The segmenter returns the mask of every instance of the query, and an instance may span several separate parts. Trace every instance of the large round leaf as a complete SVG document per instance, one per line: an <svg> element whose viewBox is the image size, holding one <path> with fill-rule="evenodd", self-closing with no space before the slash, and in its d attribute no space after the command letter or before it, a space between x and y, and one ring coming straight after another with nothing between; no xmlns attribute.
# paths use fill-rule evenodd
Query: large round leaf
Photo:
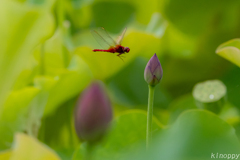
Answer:
<svg viewBox="0 0 240 160"><path fill-rule="evenodd" d="M233 127L212 113L207 111L191 110L192 111L187 111L180 115L176 122L170 128L166 130L155 139L155 144L153 144L151 149L149 149L149 153L144 153L144 151L142 155L140 150L139 155L132 157L130 154L129 159L134 159L143 160L147 159L156 160L162 159L171 160L195 160L193 159L210 160L214 155L216 158L217 152L220 156L220 154L238 154L240 151L240 144L233 128Z"/></svg>

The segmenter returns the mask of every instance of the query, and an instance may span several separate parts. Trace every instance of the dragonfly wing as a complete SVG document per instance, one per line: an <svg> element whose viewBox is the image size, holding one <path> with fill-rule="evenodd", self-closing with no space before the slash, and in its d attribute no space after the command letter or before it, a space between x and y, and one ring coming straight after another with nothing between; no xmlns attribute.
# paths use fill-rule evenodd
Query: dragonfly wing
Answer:
<svg viewBox="0 0 240 160"><path fill-rule="evenodd" d="M105 49L107 49L111 47L116 45L116 43L107 32L107 31L102 27L98 28L97 30L93 30L91 31L94 37L99 44Z"/></svg>
<svg viewBox="0 0 240 160"><path fill-rule="evenodd" d="M128 29L126 28L125 28L122 33L117 39L116 43L118 44L116 45L121 45L123 39L126 31Z"/></svg>

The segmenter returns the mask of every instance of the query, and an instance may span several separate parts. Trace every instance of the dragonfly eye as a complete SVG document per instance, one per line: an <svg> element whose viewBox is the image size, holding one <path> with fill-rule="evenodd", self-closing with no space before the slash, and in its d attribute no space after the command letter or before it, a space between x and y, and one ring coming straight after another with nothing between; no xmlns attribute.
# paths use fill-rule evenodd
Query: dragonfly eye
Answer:
<svg viewBox="0 0 240 160"><path fill-rule="evenodd" d="M124 51L128 53L130 50L130 48L128 47L124 47Z"/></svg>

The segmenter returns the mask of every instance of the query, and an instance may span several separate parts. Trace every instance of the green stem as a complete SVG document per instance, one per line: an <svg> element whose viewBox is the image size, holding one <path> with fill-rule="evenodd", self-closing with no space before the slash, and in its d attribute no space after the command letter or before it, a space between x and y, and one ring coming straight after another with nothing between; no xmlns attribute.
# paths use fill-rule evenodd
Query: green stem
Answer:
<svg viewBox="0 0 240 160"><path fill-rule="evenodd" d="M146 148L148 149L151 142L152 134L152 122L153 110L154 94L154 87L149 85L149 89L148 102L148 107L147 120L147 124L146 139Z"/></svg>
<svg viewBox="0 0 240 160"><path fill-rule="evenodd" d="M93 144L89 142L87 142L86 147L85 159L83 160L92 160L92 156Z"/></svg>

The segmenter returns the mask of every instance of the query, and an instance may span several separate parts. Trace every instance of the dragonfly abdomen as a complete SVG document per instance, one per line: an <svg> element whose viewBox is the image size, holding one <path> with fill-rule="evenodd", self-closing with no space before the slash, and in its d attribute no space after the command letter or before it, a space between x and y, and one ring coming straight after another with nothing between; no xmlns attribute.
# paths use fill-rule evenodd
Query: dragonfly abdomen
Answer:
<svg viewBox="0 0 240 160"><path fill-rule="evenodd" d="M92 51L97 52L106 52L115 53L115 50L113 49L103 50L105 49L95 49Z"/></svg>

